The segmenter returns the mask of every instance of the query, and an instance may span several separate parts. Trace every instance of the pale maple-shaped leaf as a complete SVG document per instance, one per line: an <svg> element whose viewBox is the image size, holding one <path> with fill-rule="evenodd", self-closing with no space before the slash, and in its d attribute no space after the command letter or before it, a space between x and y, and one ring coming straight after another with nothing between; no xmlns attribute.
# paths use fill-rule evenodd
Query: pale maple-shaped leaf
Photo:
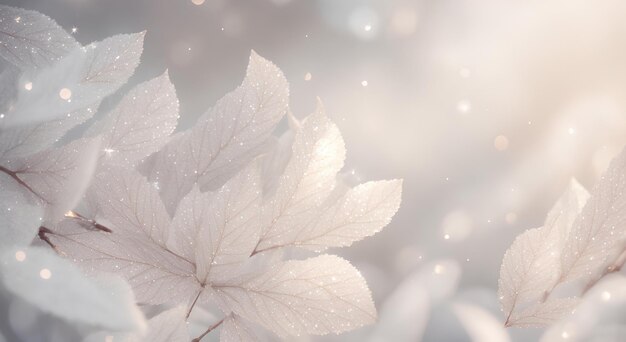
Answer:
<svg viewBox="0 0 626 342"><path fill-rule="evenodd" d="M178 116L178 101L174 85L170 82L167 71L159 77L136 86L128 92L117 106L106 117L90 128L86 135L101 135L102 141L101 161L111 164L133 166L149 155L159 150L168 140L170 135L176 127Z"/></svg>
<svg viewBox="0 0 626 342"><path fill-rule="evenodd" d="M50 18L38 12L0 5L0 57L23 69L49 66L63 57L70 51L79 46L76 40Z"/></svg>
<svg viewBox="0 0 626 342"><path fill-rule="evenodd" d="M252 52L246 75L242 85L219 100L215 106L203 115L192 129L180 134L166 145L164 149L154 156L148 174L151 181L157 181L169 212L173 213L178 203L191 189L196 182L203 191L214 189L222 184L261 152L277 124L286 113L288 101L288 85L281 71L273 64Z"/></svg>

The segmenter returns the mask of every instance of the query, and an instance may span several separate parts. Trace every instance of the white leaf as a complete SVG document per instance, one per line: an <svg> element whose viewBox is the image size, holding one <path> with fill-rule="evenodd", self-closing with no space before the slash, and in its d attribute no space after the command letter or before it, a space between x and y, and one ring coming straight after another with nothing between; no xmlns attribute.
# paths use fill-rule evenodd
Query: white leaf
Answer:
<svg viewBox="0 0 626 342"><path fill-rule="evenodd" d="M268 151L262 158L262 178L264 186L264 192L265 196L272 195L275 191L281 176L283 173L292 155L292 146L295 138L295 134L300 130L301 124L289 111L287 115L289 125L289 129L277 138L272 136L268 144L269 145Z"/></svg>
<svg viewBox="0 0 626 342"><path fill-rule="evenodd" d="M145 235L135 235L119 233L89 230L76 219L69 219L62 222L48 237L62 254L75 262L89 274L97 274L101 272L115 273L128 281L140 303L151 304L173 303L178 304L188 302L190 298L198 293L199 286L194 276L194 265L189 261L166 250L147 239Z"/></svg>
<svg viewBox="0 0 626 342"><path fill-rule="evenodd" d="M2 254L2 261L0 265L3 283L8 290L44 311L68 320L85 323L113 330L140 330L145 329L143 315L134 303L134 298L130 289L123 281L115 278L101 279L92 281L85 278L73 264L58 257L50 251L35 247L19 250L22 254L23 258L17 255L18 250L12 249Z"/></svg>
<svg viewBox="0 0 626 342"><path fill-rule="evenodd" d="M593 275L612 260L606 260L615 253L615 248L622 248L626 237L626 150L615 158L592 192L591 197L574 223L573 227L565 243L565 249L561 257L561 281L569 281L583 277L585 278Z"/></svg>
<svg viewBox="0 0 626 342"><path fill-rule="evenodd" d="M0 57L23 69L40 67L50 65L57 61L79 45L71 36L48 17L38 12L0 5Z"/></svg>
<svg viewBox="0 0 626 342"><path fill-rule="evenodd" d="M51 147L55 143L61 139L69 130L91 118L97 109L97 103L95 105L77 109L51 121L47 121L0 130L0 159L5 160L9 160L27 156Z"/></svg>
<svg viewBox="0 0 626 342"><path fill-rule="evenodd" d="M264 208L264 225L258 250L263 250L293 242L294 228L306 223L316 214L315 210L325 201L335 187L337 172L342 168L345 157L345 147L338 128L326 116L322 106L319 102L316 112L308 117L295 137L292 151L292 157L279 181L277 191Z"/></svg>
<svg viewBox="0 0 626 342"><path fill-rule="evenodd" d="M368 288L363 278L357 270L346 261L336 256L324 255L302 261L288 261L277 265L267 272L252 278L233 279L230 283L216 284L214 288L226 305L237 314L249 320L257 322L281 336L309 334L322 335L332 332L341 333L374 322L376 318L376 311Z"/></svg>
<svg viewBox="0 0 626 342"><path fill-rule="evenodd" d="M536 301L549 293L555 285L558 276L560 251L575 219L581 210L589 195L583 187L573 179L568 188L558 200L549 213L543 227L529 230L518 236L512 245L505 254L500 271L499 286L499 296L503 311L509 324L508 319L519 306L532 301L534 305L540 305Z"/></svg>
<svg viewBox="0 0 626 342"><path fill-rule="evenodd" d="M176 126L178 115L178 102L174 86L170 81L166 71L163 75L134 87L121 101L117 106L106 118L90 129L88 135L102 134L103 140L101 156L103 161L113 164L133 166L139 161L160 149L166 142Z"/></svg>
<svg viewBox="0 0 626 342"><path fill-rule="evenodd" d="M163 197L169 212L173 213L180 199L190 191L194 183L198 183L203 191L217 188L260 153L276 125L285 114L288 102L288 86L281 71L273 64L252 52L246 76L241 86L218 101L214 107L202 116L193 128L174 139L155 157L154 166L150 173L150 179L159 183Z"/></svg>
<svg viewBox="0 0 626 342"><path fill-rule="evenodd" d="M124 84L133 73L138 64L142 49L144 33L114 36L87 46L74 49L69 55L51 67L35 72L26 72L21 79L20 84L30 83L30 88L20 86L16 102L11 110L5 114L5 118L0 123L0 128L4 128L50 120L62 117L87 107L95 107L105 97L111 94Z"/></svg>
<svg viewBox="0 0 626 342"><path fill-rule="evenodd" d="M298 230L291 243L297 246L320 250L330 247L338 247L349 246L354 242L375 234L388 224L399 207L401 199L402 181L397 180L364 183L350 190L332 206L326 209L315 219Z"/></svg>
<svg viewBox="0 0 626 342"><path fill-rule="evenodd" d="M544 302L533 305L522 310L514 312L508 320L507 326L528 327L539 327L548 326L572 313L573 311L580 302L579 298L550 298Z"/></svg>
<svg viewBox="0 0 626 342"><path fill-rule="evenodd" d="M224 321L221 325L220 336L220 342L250 342L259 341L259 339L254 332L250 326L242 319L236 315L229 315Z"/></svg>
<svg viewBox="0 0 626 342"><path fill-rule="evenodd" d="M83 194L91 179L96 160L94 156L99 146L99 139L79 139L65 146L56 149L40 152L23 159L19 159L9 166L14 175L24 186L24 191L29 191L34 194L46 204L46 219L55 220L68 210L72 209Z"/></svg>
<svg viewBox="0 0 626 342"><path fill-rule="evenodd" d="M202 194L195 188L183 199L172 222L170 230L170 239L168 245L170 249L196 262L196 276L203 284L230 276L235 268L249 258L255 247L258 240L259 224L258 224L261 190L259 170L257 164L253 163L215 192Z"/></svg>
<svg viewBox="0 0 626 342"><path fill-rule="evenodd" d="M113 225L112 229L119 233L140 234L145 236L158 245L164 246L167 240L170 219L164 207L157 190L144 177L134 170L117 167L111 167L95 176L93 183L88 192L97 200L99 212L98 219L104 219Z"/></svg>

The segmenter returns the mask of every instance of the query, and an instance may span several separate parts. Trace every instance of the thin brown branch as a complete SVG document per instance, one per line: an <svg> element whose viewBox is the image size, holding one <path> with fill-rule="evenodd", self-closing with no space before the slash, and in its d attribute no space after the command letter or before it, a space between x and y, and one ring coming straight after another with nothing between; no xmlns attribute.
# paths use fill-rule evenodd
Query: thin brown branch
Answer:
<svg viewBox="0 0 626 342"><path fill-rule="evenodd" d="M221 320L212 325L203 333L199 336L193 339L192 342L199 342L208 334L219 326L224 322L225 318L222 318Z"/></svg>
<svg viewBox="0 0 626 342"><path fill-rule="evenodd" d="M58 253L58 249L57 249L56 245L53 244L47 235L48 234L54 234L49 228L42 226L39 227L38 236L39 238L50 246L54 251Z"/></svg>
<svg viewBox="0 0 626 342"><path fill-rule="evenodd" d="M19 184L25 188L34 195L45 203L48 204L50 203L42 196L33 189L18 176L17 172L8 169L2 166L0 166L0 172L2 172L8 175L13 179Z"/></svg>
<svg viewBox="0 0 626 342"><path fill-rule="evenodd" d="M186 318L189 318L190 315L201 294L204 289L205 288L201 288L198 292L197 296L195 298L190 306L186 315Z"/></svg>

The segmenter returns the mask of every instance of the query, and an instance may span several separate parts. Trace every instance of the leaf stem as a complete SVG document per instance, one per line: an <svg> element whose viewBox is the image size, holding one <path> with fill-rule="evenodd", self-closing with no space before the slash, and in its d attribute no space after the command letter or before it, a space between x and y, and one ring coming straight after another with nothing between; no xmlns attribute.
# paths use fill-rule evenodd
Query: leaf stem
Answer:
<svg viewBox="0 0 626 342"><path fill-rule="evenodd" d="M199 336L193 339L192 342L200 342L202 338L203 338L209 333L215 329L219 326L224 322L225 318L222 318L221 320L212 325L203 333Z"/></svg>
<svg viewBox="0 0 626 342"><path fill-rule="evenodd" d="M186 318L189 318L190 315L199 298L201 294L204 289L202 287L198 292L197 296L195 298L190 306L186 315Z"/></svg>
<svg viewBox="0 0 626 342"><path fill-rule="evenodd" d="M2 172L8 175L12 178L19 184L24 187L30 192L45 203L48 204L49 202L38 193L35 191L26 183L18 176L18 172L13 171L6 168L2 166L0 166L0 172Z"/></svg>

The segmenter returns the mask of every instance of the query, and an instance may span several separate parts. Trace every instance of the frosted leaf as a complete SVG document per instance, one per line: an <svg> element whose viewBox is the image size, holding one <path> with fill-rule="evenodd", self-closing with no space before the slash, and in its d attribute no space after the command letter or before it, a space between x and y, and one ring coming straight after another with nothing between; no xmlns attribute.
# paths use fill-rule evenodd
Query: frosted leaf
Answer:
<svg viewBox="0 0 626 342"><path fill-rule="evenodd" d="M0 264L2 279L6 288L11 292L44 311L71 321L79 322L114 330L140 330L145 328L143 316L139 309L135 306L133 294L127 284L116 278L102 278L94 280L89 280L71 263L58 257L49 250L34 247L18 250L24 254L22 258L16 258L16 249L11 249L2 254L2 260Z"/></svg>
<svg viewBox="0 0 626 342"><path fill-rule="evenodd" d="M572 313L580 301L578 298L550 298L547 301L533 305L517 312L513 312L507 323L507 326L526 327L539 327L548 326Z"/></svg>
<svg viewBox="0 0 626 342"><path fill-rule="evenodd" d="M589 196L585 189L573 179L568 188L553 207L547 217L543 227L529 230L518 236L512 245L505 254L500 271L499 286L499 296L503 311L508 320L515 310L532 301L534 306L540 304L536 301L546 295L554 287L557 280L559 267L559 257L564 241L570 230L573 223Z"/></svg>
<svg viewBox="0 0 626 342"><path fill-rule="evenodd" d="M141 175L137 171L116 167L110 167L105 171L98 174L94 177L93 183L88 191L97 201L100 212L98 217L112 223L114 230L119 233L141 234L146 236L158 245L164 246L167 240L170 219L164 207L157 190Z"/></svg>
<svg viewBox="0 0 626 342"><path fill-rule="evenodd" d="M32 83L32 90L20 86L17 98L12 110L8 111L0 124L0 128L29 124L56 119L87 107L95 107L105 97L111 94L124 84L133 73L138 64L142 49L144 33L113 36L102 41L74 49L70 54L51 67L35 72L27 72L21 77L20 84Z"/></svg>
<svg viewBox="0 0 626 342"><path fill-rule="evenodd" d="M38 12L0 5L0 57L23 69L41 67L50 65L57 61L79 45L74 39L53 20Z"/></svg>
<svg viewBox="0 0 626 342"><path fill-rule="evenodd" d="M60 224L48 237L62 254L75 262L89 274L97 274L103 272L114 273L126 279L133 289L138 302L148 304L176 303L185 303L198 292L199 286L194 276L194 266L191 262L164 249L142 235L119 234L115 232L111 233L100 231L88 230L77 221L69 219Z"/></svg>
<svg viewBox="0 0 626 342"><path fill-rule="evenodd" d="M251 327L241 318L236 315L232 314L227 317L221 325L220 334L220 342L250 342L259 341L259 339L256 335Z"/></svg>
<svg viewBox="0 0 626 342"><path fill-rule="evenodd" d="M9 160L27 156L51 147L63 137L72 128L86 121L93 116L97 109L99 102L91 106L77 109L53 120L47 121L5 129L0 129L0 160Z"/></svg>
<svg viewBox="0 0 626 342"><path fill-rule="evenodd" d="M262 178L264 186L263 190L266 197L267 196L272 195L275 191L281 176L284 172L285 168L290 160L292 153L292 147L296 133L301 129L301 124L289 111L287 115L289 125L289 129L279 137L272 137L268 144L269 146L268 151L262 158Z"/></svg>
<svg viewBox="0 0 626 342"><path fill-rule="evenodd" d="M163 75L134 87L121 101L116 108L87 132L88 135L102 134L103 140L101 153L103 162L120 165L124 164L132 167L139 161L158 150L166 143L176 126L178 117L178 101L175 89L168 76L167 71Z"/></svg>
<svg viewBox="0 0 626 342"><path fill-rule="evenodd" d="M616 248L623 248L626 236L626 151L622 151L620 155L616 157L593 190L590 198L575 222L571 231L565 243L565 248L561 258L561 281L568 281L580 278L586 278L594 274L612 260L606 260L614 254Z"/></svg>
<svg viewBox="0 0 626 342"><path fill-rule="evenodd" d="M319 102L316 112L308 117L296 135L292 150L292 157L279 180L276 192L264 207L263 229L258 249L262 250L283 244L293 239L294 229L309 220L319 206L323 204L335 186L337 172L342 168L345 157L345 149L343 140L337 127L327 117L322 106Z"/></svg>
<svg viewBox="0 0 626 342"><path fill-rule="evenodd" d="M183 199L172 222L168 244L170 249L196 262L196 276L201 283L205 283L230 276L235 268L249 258L256 245L259 229L258 222L261 191L260 179L258 167L253 163L215 192L202 194L196 187Z"/></svg>
<svg viewBox="0 0 626 342"><path fill-rule="evenodd" d="M29 203L27 197L22 193L18 187L11 186L11 181L3 175L0 179L0 249L4 250L13 246L28 246L37 234L43 215L43 210L38 206Z"/></svg>
<svg viewBox="0 0 626 342"><path fill-rule="evenodd" d="M349 246L354 242L375 234L388 224L399 207L401 199L402 180L390 180L364 183L350 190L332 206L323 210L320 214L319 219L315 219L298 230L291 242L283 240L282 244L290 243L302 247L310 248L314 250L321 250L327 247L338 247Z"/></svg>
<svg viewBox="0 0 626 342"><path fill-rule="evenodd" d="M74 207L83 194L91 179L96 163L95 153L99 146L99 139L80 139L62 147L37 153L26 158L16 160L13 164L8 166L22 182L26 184L34 194L46 204L46 218L53 220Z"/></svg>
<svg viewBox="0 0 626 342"><path fill-rule="evenodd" d="M288 103L288 85L282 73L275 65L252 52L246 76L241 86L218 101L214 107L202 116L193 128L174 139L160 152L155 157L153 169L149 172L151 181L157 181L161 187L161 192L169 212L173 213L180 199L190 191L194 183L198 183L203 191L217 188L260 153L277 124L285 114Z"/></svg>
<svg viewBox="0 0 626 342"><path fill-rule="evenodd" d="M240 316L260 324L281 336L309 334L322 335L332 332L339 333L351 330L376 321L376 311L368 288L363 278L357 270L346 261L336 256L323 255L302 261L288 261L277 265L267 272L258 276L235 279L223 284L215 285L215 289L227 306Z"/></svg>

